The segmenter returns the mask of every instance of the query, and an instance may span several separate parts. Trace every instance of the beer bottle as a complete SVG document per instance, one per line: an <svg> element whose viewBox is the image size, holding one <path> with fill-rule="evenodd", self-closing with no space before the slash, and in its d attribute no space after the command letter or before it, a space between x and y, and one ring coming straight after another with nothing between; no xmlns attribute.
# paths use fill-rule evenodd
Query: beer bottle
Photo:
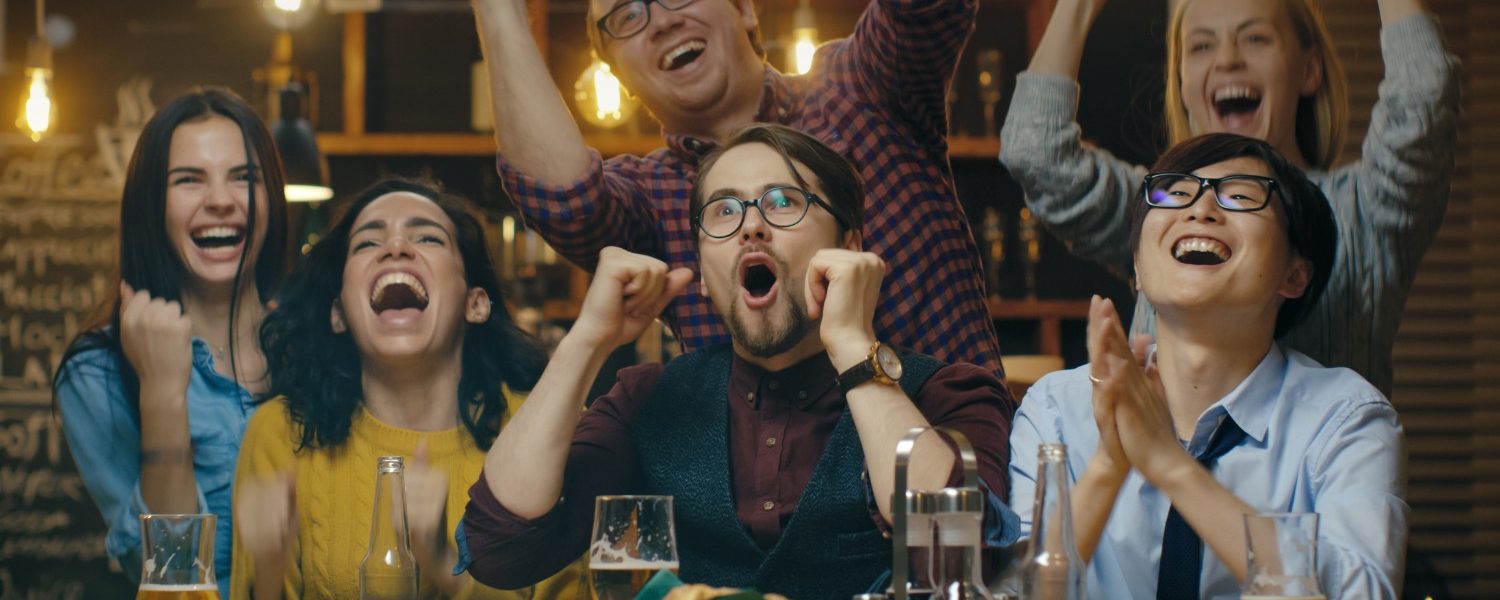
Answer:
<svg viewBox="0 0 1500 600"><path fill-rule="evenodd" d="M1078 554L1071 522L1071 505L1066 446L1062 444L1042 444L1039 449L1035 500L1030 544L1023 568L1021 597L1026 600L1077 600L1085 597L1085 565Z"/></svg>
<svg viewBox="0 0 1500 600"><path fill-rule="evenodd" d="M360 600L413 600L417 599L418 581L417 566L409 545L403 474L404 465L402 456L384 456L379 458L369 546L368 552L360 565Z"/></svg>

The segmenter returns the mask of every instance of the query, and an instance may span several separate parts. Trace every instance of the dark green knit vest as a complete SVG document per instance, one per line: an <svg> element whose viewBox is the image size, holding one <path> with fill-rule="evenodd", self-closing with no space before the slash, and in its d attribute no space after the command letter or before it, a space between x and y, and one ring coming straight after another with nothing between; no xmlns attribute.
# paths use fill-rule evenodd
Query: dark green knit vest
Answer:
<svg viewBox="0 0 1500 600"><path fill-rule="evenodd" d="M733 352L727 343L679 357L668 364L652 393L633 420L632 430L646 493L673 495L682 580L724 587L751 587L784 595L793 600L848 600L852 594L862 593L890 567L891 542L883 537L871 519L862 475L865 464L863 450L849 410L844 410L780 540L769 552L762 551L737 517L732 495L728 440L728 387ZM927 380L945 364L923 354L903 353L903 390L914 400Z"/></svg>

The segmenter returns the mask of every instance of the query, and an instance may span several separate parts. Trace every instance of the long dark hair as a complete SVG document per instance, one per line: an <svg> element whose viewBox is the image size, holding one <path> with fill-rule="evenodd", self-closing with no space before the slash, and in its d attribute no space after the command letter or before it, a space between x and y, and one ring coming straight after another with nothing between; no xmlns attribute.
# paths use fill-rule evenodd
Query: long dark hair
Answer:
<svg viewBox="0 0 1500 600"><path fill-rule="evenodd" d="M350 333L335 333L329 320L334 301L340 296L350 237L356 218L371 202L390 193L409 192L431 200L453 221L468 288L481 287L493 302L487 322L467 325L462 348L462 367L457 400L460 419L480 448L487 448L498 433L507 405L501 385L519 391L534 387L547 359L532 337L516 327L505 306L502 287L491 260L480 221L473 214L466 199L443 191L437 183L398 178L382 179L353 198L336 224L311 250L287 282L275 308L261 324L261 344L267 359L271 385L267 397L284 396L292 419L300 429L300 449L336 447L346 441L354 417L363 399L360 355Z"/></svg>
<svg viewBox="0 0 1500 600"><path fill-rule="evenodd" d="M153 297L180 302L187 271L166 232L166 198L171 139L179 125L218 116L229 119L239 127L244 143L251 180L263 183L266 194L267 230L255 263L255 281L262 304L273 298L285 269L287 216L282 163L268 128L244 100L227 88L205 87L176 98L155 113L142 130L129 163L121 201L119 237L119 278L138 290L148 290ZM62 365L79 352L103 348L123 359L119 336L120 297L117 284L109 289L109 296L65 353ZM139 377L127 360L119 360L119 375L133 414L139 414ZM245 249L253 248L257 218L256 185L249 186ZM230 306L229 339L231 370L237 374L233 353L239 293L233 293ZM242 252L233 289L239 291L246 258ZM54 378L54 388L66 369L60 368Z"/></svg>
<svg viewBox="0 0 1500 600"><path fill-rule="evenodd" d="M1303 319L1322 296L1334 265L1338 233L1332 210L1325 195L1299 168L1289 162L1267 141L1226 133L1213 133L1191 138L1176 145L1163 154L1152 167L1152 172L1191 173L1197 169L1240 157L1255 158L1266 164L1277 182L1279 209L1285 220L1287 239L1293 251L1312 265L1312 276L1302 296L1285 300L1278 312L1274 332L1276 338L1282 337ZM1144 220L1151 207L1146 205L1143 191L1130 203L1127 214L1130 224L1129 246L1133 255L1138 248ZM1198 201L1214 201L1209 197Z"/></svg>

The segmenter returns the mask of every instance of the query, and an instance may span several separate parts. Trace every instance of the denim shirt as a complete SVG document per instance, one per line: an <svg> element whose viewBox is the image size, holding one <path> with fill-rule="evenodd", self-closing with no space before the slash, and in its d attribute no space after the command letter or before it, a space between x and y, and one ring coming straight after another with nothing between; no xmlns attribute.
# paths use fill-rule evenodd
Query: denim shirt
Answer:
<svg viewBox="0 0 1500 600"><path fill-rule="evenodd" d="M140 415L128 405L119 375L119 367L128 363L124 357L104 348L81 351L63 364L54 393L69 446L84 483L107 523L106 551L133 581L139 580L141 565L140 515L151 513L140 494ZM252 395L239 384L215 371L213 354L203 340L193 338L193 364L187 391L188 419L198 494L198 511L217 514L214 569L222 595L227 597L232 543L232 484L240 446L247 422L255 409Z"/></svg>

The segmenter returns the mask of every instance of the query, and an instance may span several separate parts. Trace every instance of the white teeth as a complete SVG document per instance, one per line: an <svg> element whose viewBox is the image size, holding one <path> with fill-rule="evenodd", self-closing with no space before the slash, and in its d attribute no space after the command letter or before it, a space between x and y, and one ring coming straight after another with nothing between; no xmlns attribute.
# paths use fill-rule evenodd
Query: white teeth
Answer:
<svg viewBox="0 0 1500 600"><path fill-rule="evenodd" d="M235 237L241 234L240 228L225 226L217 226L199 230L193 233L194 239L215 238L228 238Z"/></svg>
<svg viewBox="0 0 1500 600"><path fill-rule="evenodd" d="M678 57L688 52L702 50L706 47L705 43L699 40L691 40L680 45L668 52L661 60L660 65L663 70L670 70L673 64Z"/></svg>
<svg viewBox="0 0 1500 600"><path fill-rule="evenodd" d="M379 303L386 288L394 284L404 284L412 289L424 304L428 299L427 292L419 280L410 274L399 272L391 272L382 276L376 281L372 299L373 303Z"/></svg>
<svg viewBox="0 0 1500 600"><path fill-rule="evenodd" d="M1173 258L1179 258L1189 252L1202 252L1211 253L1217 256L1222 260L1228 260L1230 252L1227 246L1220 241L1204 238L1185 238L1177 243L1173 250Z"/></svg>
<svg viewBox="0 0 1500 600"><path fill-rule="evenodd" d="M1213 99L1215 102L1234 99L1260 99L1260 93L1246 86L1240 85L1230 85L1215 90Z"/></svg>

